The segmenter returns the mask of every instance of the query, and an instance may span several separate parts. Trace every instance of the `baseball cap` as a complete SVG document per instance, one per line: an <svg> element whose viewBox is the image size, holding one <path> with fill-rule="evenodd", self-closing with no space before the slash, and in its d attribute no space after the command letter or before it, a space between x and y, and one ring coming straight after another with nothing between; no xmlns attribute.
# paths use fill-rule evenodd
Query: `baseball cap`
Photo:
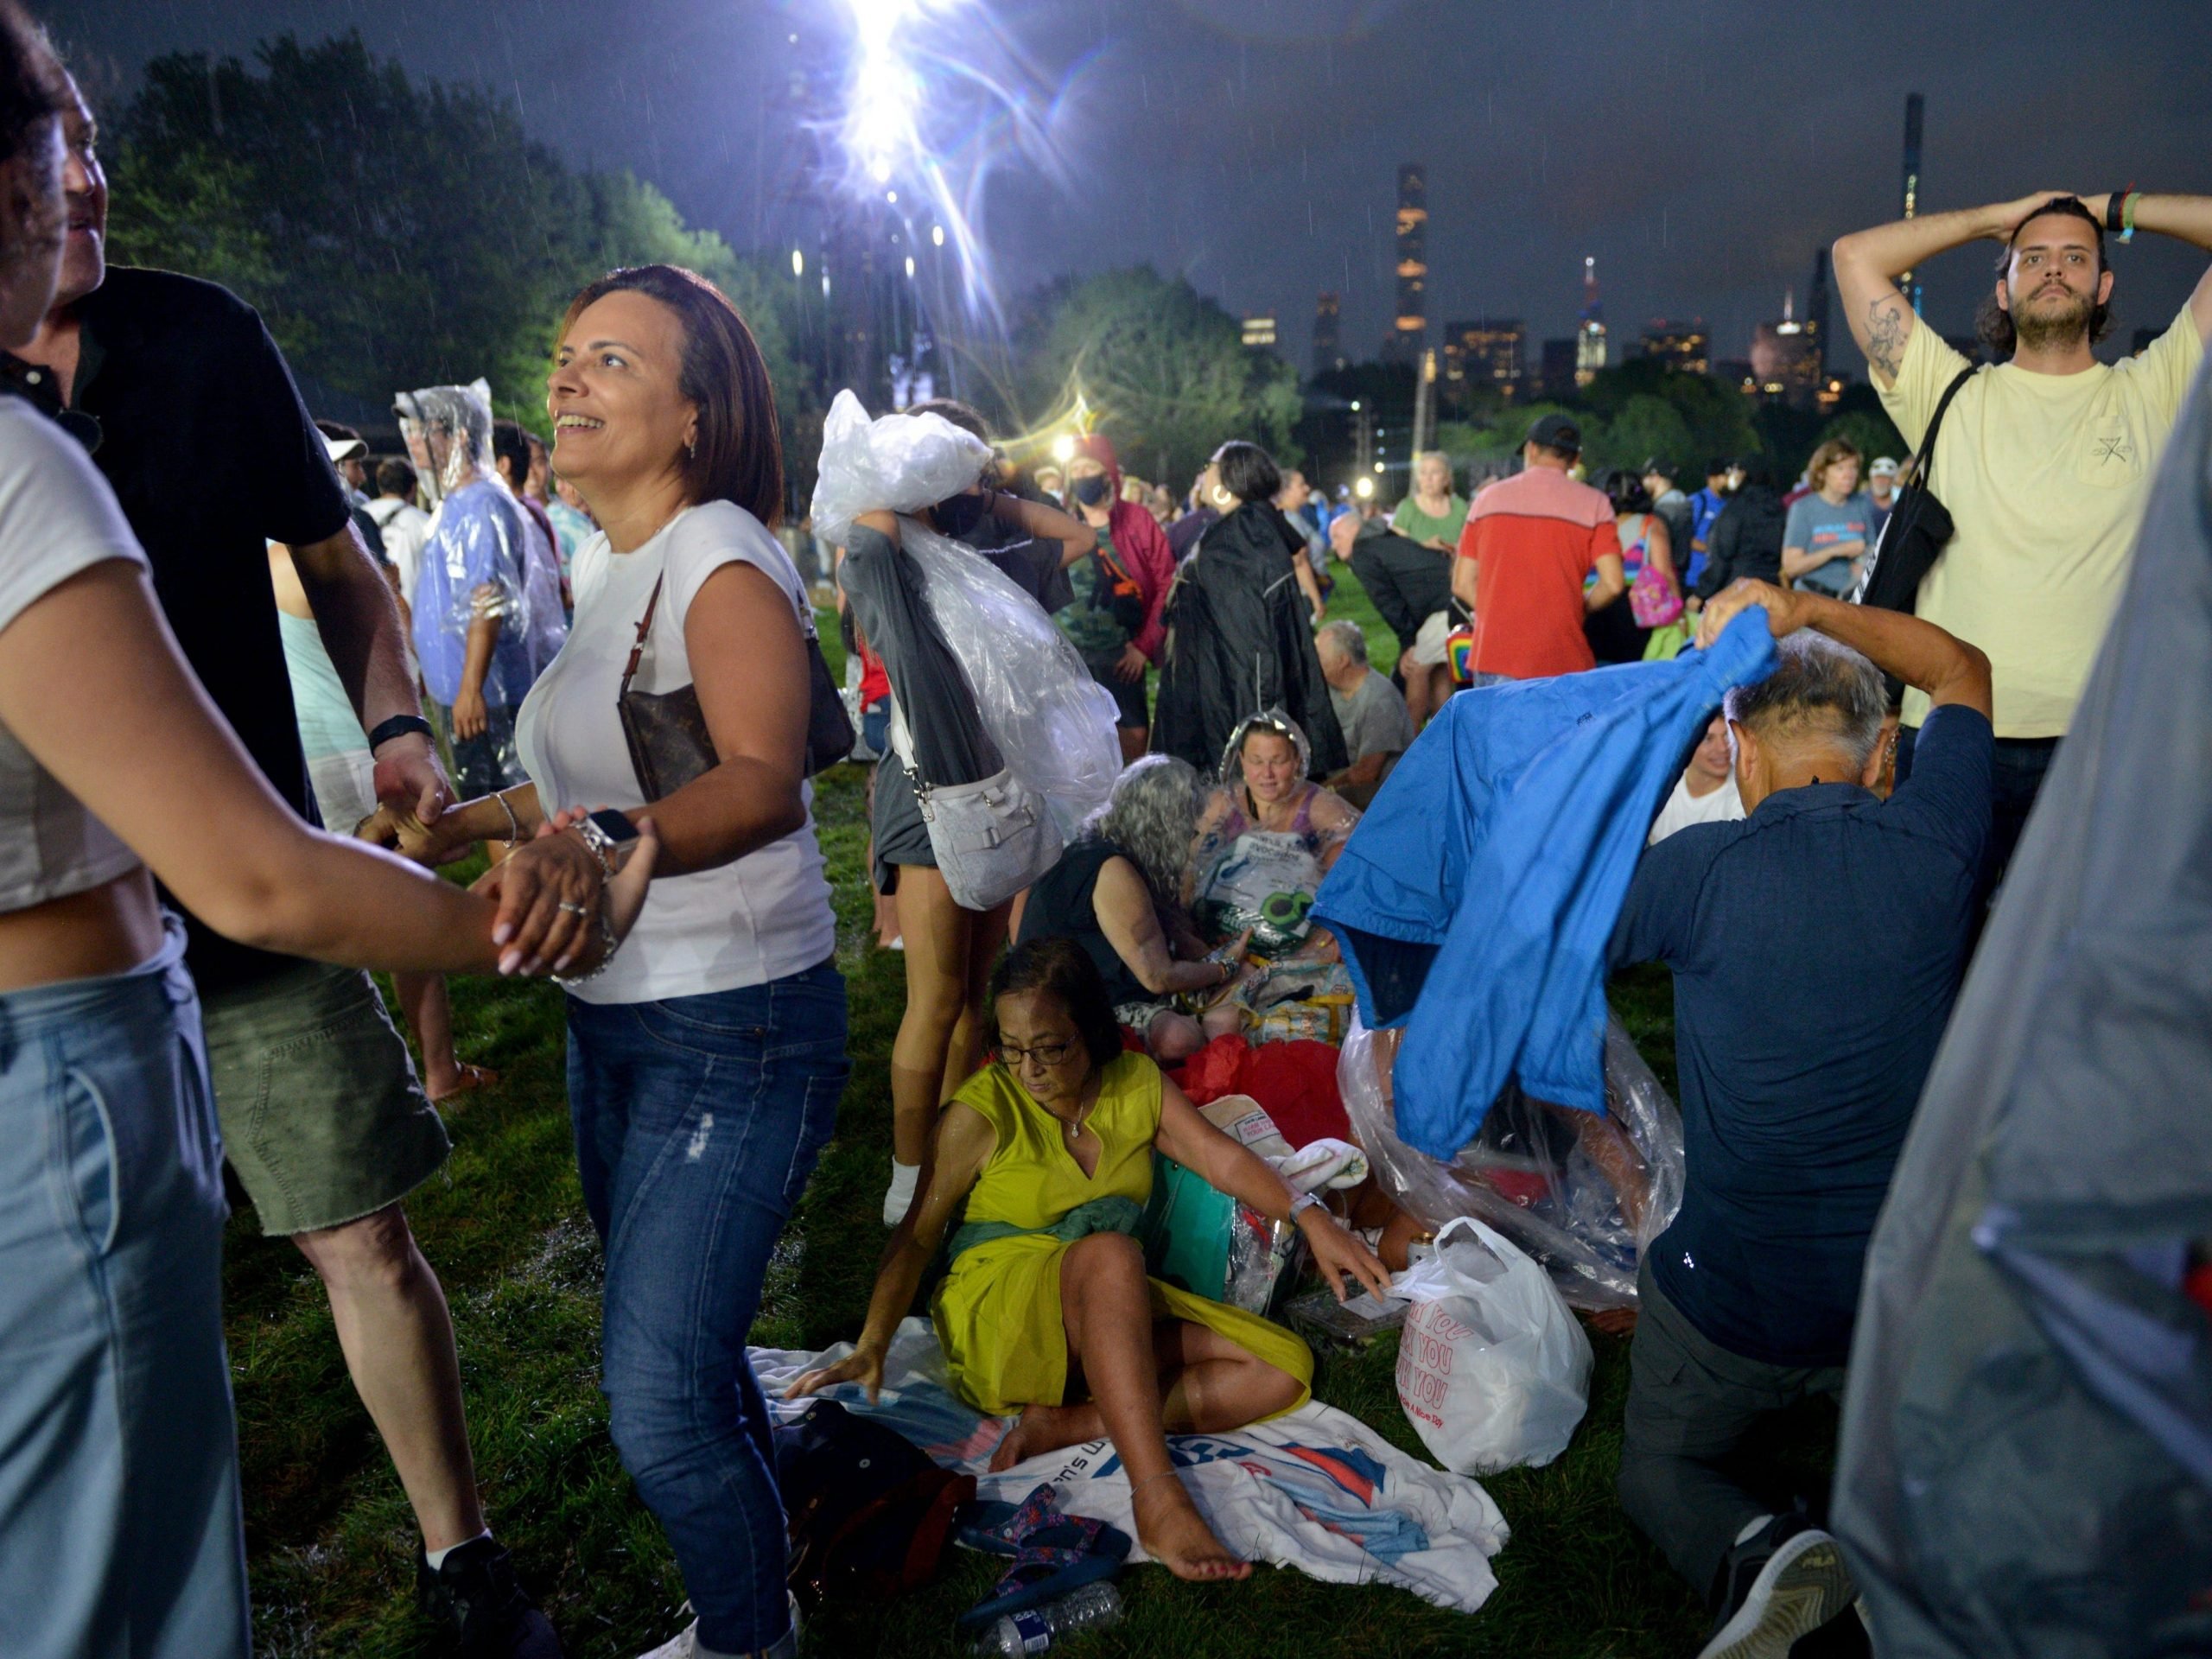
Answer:
<svg viewBox="0 0 2212 1659"><path fill-rule="evenodd" d="M1579 426L1567 416L1554 411L1540 416L1528 429L1525 441L1569 454L1579 454L1581 445L1581 435Z"/></svg>
<svg viewBox="0 0 2212 1659"><path fill-rule="evenodd" d="M1869 470L1869 477L1895 477L1899 470L1899 463L1891 457L1882 456L1873 461Z"/></svg>
<svg viewBox="0 0 2212 1659"><path fill-rule="evenodd" d="M368 445L360 437L341 438L325 434L324 440L328 458L334 464L350 460L365 460L369 454Z"/></svg>

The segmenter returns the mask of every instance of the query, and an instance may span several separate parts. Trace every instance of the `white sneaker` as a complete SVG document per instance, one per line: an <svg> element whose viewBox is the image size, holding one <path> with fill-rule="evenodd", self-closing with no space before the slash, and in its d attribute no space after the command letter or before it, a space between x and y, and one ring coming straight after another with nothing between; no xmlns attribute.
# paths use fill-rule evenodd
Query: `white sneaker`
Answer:
<svg viewBox="0 0 2212 1659"><path fill-rule="evenodd" d="M696 1620L667 1643L640 1656L639 1659L693 1659L700 1651L696 1638L697 1624ZM761 1651L762 1659L796 1659L798 1650L800 1610L795 1596L786 1592L791 1627L785 1638ZM687 1602L685 1611L690 1610Z"/></svg>

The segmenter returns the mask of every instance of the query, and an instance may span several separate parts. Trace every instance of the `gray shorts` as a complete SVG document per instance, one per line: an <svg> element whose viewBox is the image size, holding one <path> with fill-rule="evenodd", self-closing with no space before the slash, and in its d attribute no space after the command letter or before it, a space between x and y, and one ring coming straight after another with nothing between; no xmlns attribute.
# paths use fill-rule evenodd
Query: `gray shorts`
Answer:
<svg viewBox="0 0 2212 1659"><path fill-rule="evenodd" d="M302 962L267 979L202 997L208 1058L226 1154L269 1236L288 1236L357 1220L403 1198L444 1165L450 1146L441 1120L417 1083L410 1056L370 976L359 970Z"/></svg>
<svg viewBox="0 0 2212 1659"><path fill-rule="evenodd" d="M873 844L873 874L878 893L887 894L896 892L898 866L937 867L938 862L910 775L895 754L887 754L875 772L871 824Z"/></svg>

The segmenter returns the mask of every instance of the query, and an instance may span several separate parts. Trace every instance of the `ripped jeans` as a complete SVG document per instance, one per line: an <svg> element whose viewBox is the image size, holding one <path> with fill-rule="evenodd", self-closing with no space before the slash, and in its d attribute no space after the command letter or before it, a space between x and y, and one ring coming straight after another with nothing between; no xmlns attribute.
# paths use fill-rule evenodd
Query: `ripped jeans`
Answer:
<svg viewBox="0 0 2212 1659"><path fill-rule="evenodd" d="M568 1083L583 1195L607 1255L603 1300L602 1376L618 1454L670 1539L707 1647L740 1654L773 1645L787 1630L785 1524L776 1484L768 1411L745 1353L771 1253L830 1133L849 1069L843 979L827 963L760 986L643 1003L598 1005L569 998Z"/></svg>

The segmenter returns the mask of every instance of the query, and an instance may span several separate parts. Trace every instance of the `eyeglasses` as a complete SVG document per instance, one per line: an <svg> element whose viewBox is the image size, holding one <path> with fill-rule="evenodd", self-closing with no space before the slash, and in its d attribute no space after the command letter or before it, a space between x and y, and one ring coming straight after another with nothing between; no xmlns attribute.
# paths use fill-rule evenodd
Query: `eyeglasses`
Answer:
<svg viewBox="0 0 2212 1659"><path fill-rule="evenodd" d="M1032 1059L1043 1068L1051 1069L1064 1064L1076 1051L1078 1046L1076 1042L1063 1041L1038 1044L1026 1048L1003 1043L997 1049L999 1059L1010 1069L1016 1069Z"/></svg>

